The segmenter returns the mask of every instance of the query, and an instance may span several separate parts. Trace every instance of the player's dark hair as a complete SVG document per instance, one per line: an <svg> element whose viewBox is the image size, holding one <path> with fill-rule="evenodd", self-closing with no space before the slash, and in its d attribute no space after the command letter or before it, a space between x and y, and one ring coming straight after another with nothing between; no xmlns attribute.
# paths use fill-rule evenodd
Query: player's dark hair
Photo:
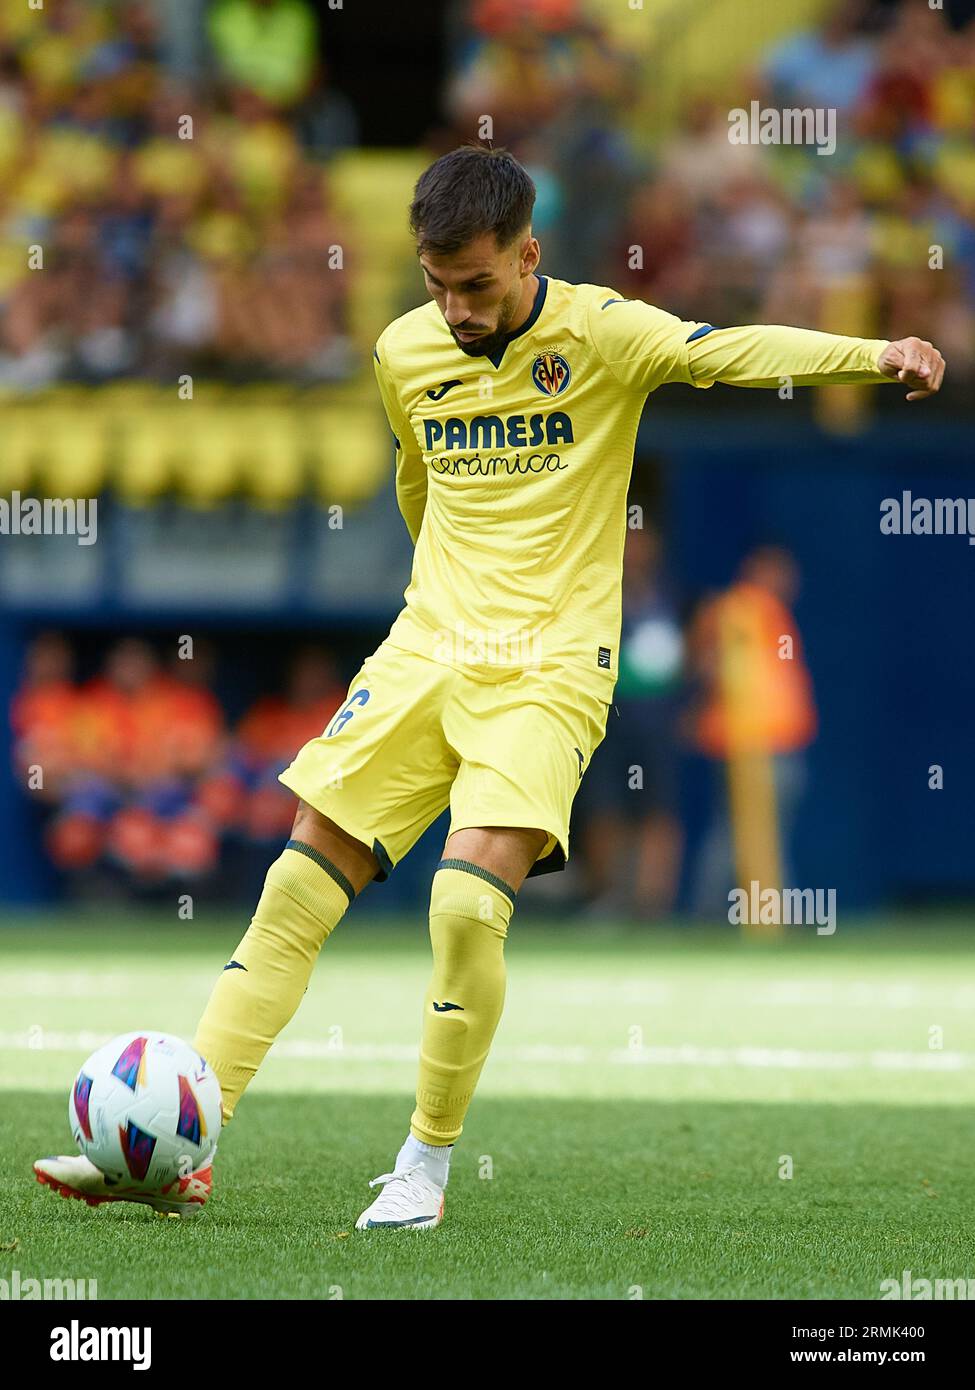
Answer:
<svg viewBox="0 0 975 1390"><path fill-rule="evenodd" d="M525 169L507 150L470 144L443 156L426 169L417 182L410 210L410 227L417 241L417 251L443 255L453 254L484 233L494 233L498 247L506 246L529 226L536 195L535 185Z"/></svg>

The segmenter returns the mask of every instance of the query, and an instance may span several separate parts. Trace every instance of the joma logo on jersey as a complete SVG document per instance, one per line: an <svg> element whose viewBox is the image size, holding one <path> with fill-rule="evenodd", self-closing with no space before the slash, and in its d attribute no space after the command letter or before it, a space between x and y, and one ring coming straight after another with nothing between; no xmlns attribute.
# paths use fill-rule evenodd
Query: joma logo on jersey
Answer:
<svg viewBox="0 0 975 1390"><path fill-rule="evenodd" d="M554 412L546 416L540 413L529 415L519 414L503 417L496 415L477 416L469 421L456 417L450 417L444 421L429 419L424 421L426 450L483 449L511 447L535 447L544 443L550 446L573 443L574 439L571 418L563 412Z"/></svg>
<svg viewBox="0 0 975 1390"><path fill-rule="evenodd" d="M537 389L546 395L555 396L562 393L568 386L571 374L567 360L559 353L542 353L534 360L531 371L532 380Z"/></svg>

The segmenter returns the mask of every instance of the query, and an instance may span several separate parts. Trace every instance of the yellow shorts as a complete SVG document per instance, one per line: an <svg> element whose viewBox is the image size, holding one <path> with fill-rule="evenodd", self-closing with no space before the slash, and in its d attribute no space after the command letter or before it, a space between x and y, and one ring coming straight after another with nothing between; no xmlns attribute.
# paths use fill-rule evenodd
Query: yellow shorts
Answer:
<svg viewBox="0 0 975 1390"><path fill-rule="evenodd" d="M584 771L604 734L609 704L577 687L570 676L522 670L494 683L475 679L459 669L384 643L365 663L349 687L348 695L320 736L307 742L279 779L306 802L374 851L382 869L376 878L383 879L449 804L451 812L450 831L484 826L537 828L549 835L531 875L563 868L568 855L570 808Z"/></svg>

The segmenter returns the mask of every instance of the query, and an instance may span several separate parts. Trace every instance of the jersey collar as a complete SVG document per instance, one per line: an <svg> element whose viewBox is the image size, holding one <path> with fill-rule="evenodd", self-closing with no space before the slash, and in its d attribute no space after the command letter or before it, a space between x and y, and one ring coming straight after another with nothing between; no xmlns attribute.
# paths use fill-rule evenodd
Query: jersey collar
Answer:
<svg viewBox="0 0 975 1390"><path fill-rule="evenodd" d="M496 353L487 358L494 365L496 369L500 369L505 351L510 343L530 330L538 320L546 300L547 293L548 277L544 275L538 275L539 284L530 314L521 327L508 335Z"/></svg>

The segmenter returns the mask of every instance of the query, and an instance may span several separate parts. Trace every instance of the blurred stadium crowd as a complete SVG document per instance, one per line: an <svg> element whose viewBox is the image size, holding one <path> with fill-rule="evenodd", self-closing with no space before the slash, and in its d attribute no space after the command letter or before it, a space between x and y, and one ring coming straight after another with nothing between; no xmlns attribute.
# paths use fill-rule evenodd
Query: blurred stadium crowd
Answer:
<svg viewBox="0 0 975 1390"><path fill-rule="evenodd" d="M150 643L125 637L107 650L102 669L89 679L77 679L73 646L58 632L39 634L29 648L23 679L11 708L16 776L45 810L45 844L53 864L67 875L76 890L103 887L112 876L119 886L135 888L206 879L217 871L222 850L229 843L274 843L289 831L294 816L294 795L275 780L300 745L321 732L343 695L333 665L324 651L310 647L296 652L280 693L262 696L231 724L214 692L215 651L199 640L185 658L179 651L165 663Z"/></svg>
<svg viewBox="0 0 975 1390"><path fill-rule="evenodd" d="M221 0L206 13L208 80L191 84L163 56L157 10L146 0L58 0L39 10L5 5L0 33L0 385L31 390L62 380L98 383L136 376L167 378L198 370L233 378L331 380L349 371L345 310L347 278L329 266L329 249L342 240L330 202L324 159L334 148L355 138L355 121L344 103L327 88L318 63L316 19L304 0ZM44 274L27 268L25 245L44 247Z"/></svg>
<svg viewBox="0 0 975 1390"><path fill-rule="evenodd" d="M567 278L606 283L688 318L723 323L783 321L833 331L895 338L910 332L938 341L956 372L971 372L975 355L975 27L970 4L944 8L863 0L834 0L819 26L779 41L761 57L756 70L730 76L718 91L688 88L682 95L675 129L662 129L648 150L631 113L647 111L646 93L655 83L653 60L638 59L596 19L598 9L570 0L477 0L447 93L452 139L471 138L482 112L494 113L496 132L531 168L540 188L538 224L546 267ZM823 158L813 146L730 144L729 110L761 108L835 108L837 127L836 153ZM944 269L932 273L933 247L942 247Z"/></svg>
<svg viewBox="0 0 975 1390"><path fill-rule="evenodd" d="M456 11L441 125L429 132L432 151L478 136L484 112L493 118L493 135L527 162L539 184L538 225L549 271L573 279L607 282L691 318L717 322L778 321L897 337L908 330L939 341L956 372L971 369L975 339L975 29L964 8L838 0L819 27L783 40L719 93L687 89L676 122L647 139L634 120L655 80L652 58L636 57L606 23L599 0L473 0ZM329 249L348 242L330 201L328 160L357 141L355 113L329 80L320 57L320 20L309 0L186 0L186 18L198 20L202 72L188 74L160 34L160 6L148 0L59 0L40 10L7 6L0 21L0 385L32 389L60 380L103 382L134 376L165 378L193 369L238 378L334 381L353 369L346 323L349 277L329 267ZM838 112L837 152L824 159L811 147L730 145L727 111L756 99L764 106L829 106ZM45 275L26 269L24 245L45 247ZM932 246L944 249L944 270L928 269ZM193 117L192 139L176 138L187 113Z"/></svg>

